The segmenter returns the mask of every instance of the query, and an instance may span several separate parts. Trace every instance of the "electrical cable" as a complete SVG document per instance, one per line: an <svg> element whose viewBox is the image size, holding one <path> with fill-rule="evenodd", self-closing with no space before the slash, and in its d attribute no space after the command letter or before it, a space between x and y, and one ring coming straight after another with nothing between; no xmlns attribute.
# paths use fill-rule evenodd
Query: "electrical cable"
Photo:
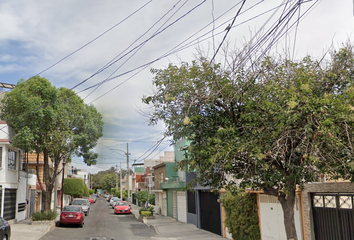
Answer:
<svg viewBox="0 0 354 240"><path fill-rule="evenodd" d="M180 49L174 50L175 49L183 43L185 42L197 34L201 31L209 26L209 25L213 23L211 22L204 27L196 33L191 36L173 48L165 54L158 58L154 60L135 68L110 78L107 78L99 83L86 88L78 92L77 93L77 94L85 91L97 86L102 83L104 83L110 81L139 69L144 68L138 72L139 73L140 72L153 63L158 61L166 57L176 53L179 51L183 50L192 46L196 44L196 43L185 45L185 47L182 46ZM106 93L110 92L124 83L129 80L134 76L138 74L136 73L128 79L121 83L112 89L111 89ZM220 18L220 17L224 15L239 4L240 2L239 2L217 18L216 20ZM262 0L248 9L246 11L254 7L264 1L265 0ZM97 100L103 96L107 94L105 93L91 102L91 103ZM262 14L257 15L260 16L270 11L272 10L270 10ZM191 41L194 42L196 41L201 42L198 39ZM220 24L217 28L221 27L224 23ZM209 30L209 32L201 36L204 36L211 32ZM224 32L225 31L223 31L215 35L218 35ZM204 41L208 39L210 39L209 38L202 40ZM242 22L246 24L247 21ZM250 19L253 19L257 17L254 17Z"/></svg>
<svg viewBox="0 0 354 240"><path fill-rule="evenodd" d="M128 19L136 13L142 9L154 0L151 0L145 4L141 7L129 15L118 23L113 26L107 30L84 45L66 56L50 66L45 69L34 76L37 76L43 73L60 63L64 60L71 56L77 52L81 50L104 35L122 23Z"/></svg>
<svg viewBox="0 0 354 240"><path fill-rule="evenodd" d="M212 63L217 54L226 38L232 27L237 17L240 13L240 12L242 9L246 1L247 0L243 0L242 4L235 16L231 24L226 28L226 32L223 39L222 40L212 58L210 62Z"/></svg>
<svg viewBox="0 0 354 240"><path fill-rule="evenodd" d="M142 35L131 44L122 52L111 61L111 62L128 49L136 42L141 38L148 32L158 23L174 8L176 7L176 5L182 0L179 0L175 5L156 22ZM129 56L129 58L125 60L122 64L111 73L107 78L109 78L115 73L126 63L147 43L148 42L144 42L133 54ZM153 36L171 19L186 3L190 0L186 0L176 11L176 12L169 17L154 33L152 36ZM103 84L103 82L99 85L93 90L84 98L84 100L89 96Z"/></svg>
<svg viewBox="0 0 354 240"><path fill-rule="evenodd" d="M207 1L205 0L202 1L202 2L197 5L170 24L158 32L154 35L144 41L135 47L118 59L113 61L101 69L99 72L100 73L114 64L130 53L155 37L165 31L165 30L179 21L187 15L189 14L197 8L199 7ZM70 89L73 89L82 84L93 77L99 73L96 73L84 80L79 83L72 88Z"/></svg>

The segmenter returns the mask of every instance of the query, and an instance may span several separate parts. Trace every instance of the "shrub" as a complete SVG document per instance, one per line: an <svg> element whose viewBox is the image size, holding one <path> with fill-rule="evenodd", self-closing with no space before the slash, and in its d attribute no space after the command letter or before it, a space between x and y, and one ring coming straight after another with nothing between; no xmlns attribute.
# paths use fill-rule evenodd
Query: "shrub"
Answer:
<svg viewBox="0 0 354 240"><path fill-rule="evenodd" d="M226 220L225 222L228 229L234 239L243 240L249 240L260 239L260 235L256 194L247 193L240 191L234 193L228 192L223 195L222 200L223 205L226 211Z"/></svg>
<svg viewBox="0 0 354 240"><path fill-rule="evenodd" d="M67 178L65 179L64 180L64 194L72 196L82 196L84 193L84 183L82 179L76 178L78 179L71 178Z"/></svg>
<svg viewBox="0 0 354 240"><path fill-rule="evenodd" d="M150 212L152 211L142 211L141 214L144 218L145 217L153 216L154 215Z"/></svg>
<svg viewBox="0 0 354 240"><path fill-rule="evenodd" d="M57 213L53 211L49 210L50 211L46 211L34 212L32 215L32 220L35 221L39 221L52 220L56 219L57 215Z"/></svg>
<svg viewBox="0 0 354 240"><path fill-rule="evenodd" d="M89 197L90 195L89 190L87 185L84 185L84 189L83 194L84 197Z"/></svg>

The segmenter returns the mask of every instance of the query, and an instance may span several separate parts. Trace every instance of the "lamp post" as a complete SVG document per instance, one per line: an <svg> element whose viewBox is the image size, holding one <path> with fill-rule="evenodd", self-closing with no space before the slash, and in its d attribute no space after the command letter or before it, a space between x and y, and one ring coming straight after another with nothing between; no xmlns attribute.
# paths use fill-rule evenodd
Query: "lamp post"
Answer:
<svg viewBox="0 0 354 240"><path fill-rule="evenodd" d="M66 162L64 161L63 161L62 176L62 181L61 186L62 184L61 189L62 190L61 193L62 193L61 196L61 213L63 209L63 203L64 187L64 174L65 166Z"/></svg>

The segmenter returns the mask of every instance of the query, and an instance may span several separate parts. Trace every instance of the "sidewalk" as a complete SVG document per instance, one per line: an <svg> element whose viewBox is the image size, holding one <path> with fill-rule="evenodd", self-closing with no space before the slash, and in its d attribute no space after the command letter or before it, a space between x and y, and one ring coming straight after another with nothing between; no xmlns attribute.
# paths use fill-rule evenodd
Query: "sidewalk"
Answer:
<svg viewBox="0 0 354 240"><path fill-rule="evenodd" d="M55 222L51 222L42 224L31 225L32 221L31 219L27 219L16 223L12 223L12 225L10 221L11 229L11 240L25 240L23 239L30 240L37 240L44 236L45 234L51 230L51 228L55 226Z"/></svg>
<svg viewBox="0 0 354 240"><path fill-rule="evenodd" d="M188 224L180 222L173 218L160 215L155 215L153 219L147 219L142 221L161 236L157 239L176 240L191 240L189 239L198 240L219 240L224 239L220 236L212 233L198 228L192 224ZM11 223L11 240L37 240L44 236L48 232L55 227L55 223L53 222L35 225L31 225L31 219L27 219L16 223ZM140 207L132 204L132 212L135 217L139 220L139 211Z"/></svg>
<svg viewBox="0 0 354 240"><path fill-rule="evenodd" d="M198 240L218 240L225 239L220 236L204 230L198 228L192 224L188 224L180 222L173 218L160 215L155 215L153 219L147 219L142 221L151 228L157 233L163 237L169 240L191 240L189 239ZM132 212L138 220L139 218L139 210L141 208L135 205L132 205Z"/></svg>

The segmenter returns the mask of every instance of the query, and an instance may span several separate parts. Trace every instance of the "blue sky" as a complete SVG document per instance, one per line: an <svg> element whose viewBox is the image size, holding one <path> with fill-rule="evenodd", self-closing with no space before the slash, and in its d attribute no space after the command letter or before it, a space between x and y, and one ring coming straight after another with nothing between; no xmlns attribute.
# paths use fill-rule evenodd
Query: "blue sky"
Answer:
<svg viewBox="0 0 354 240"><path fill-rule="evenodd" d="M140 102L142 97L152 93L152 76L150 68L164 68L170 63L178 64L182 61L191 61L199 51L211 58L226 33L225 28L230 24L242 5L242 1L219 0L191 1L142 0L121 1L111 0L99 1L89 0L85 1L3 0L0 4L0 76L1 82L16 84L19 79L27 79L39 73L57 87L72 88L79 83L86 80L83 84L73 89L88 103L94 104L104 118L104 135L95 150L100 154L97 166L86 167L80 159L74 159L74 165L94 173L126 161L124 154L117 149L126 150L126 144L129 143L130 159L140 161L146 158L157 158L164 151L172 149L168 141L164 141L153 151L154 147L163 136L164 127L162 123L157 126L148 126L148 120L139 112L150 110ZM308 54L316 58L321 58L326 50L332 46L336 48L353 37L353 2L348 0L335 1L331 0L313 1L302 4L287 26L293 26L272 48L272 53L284 54L284 49L294 59L301 58ZM275 0L271 1L247 0L222 46L242 49L247 42L259 32L258 38L289 9L297 0ZM189 47L156 61L154 61L185 41L192 41ZM94 77L89 77L118 56L120 60ZM91 87L109 77L124 74L96 88ZM152 61L153 63L130 73L125 73ZM222 50L216 56L217 61L223 61ZM297 25L296 19L306 12ZM101 37L90 43L94 39L104 33ZM91 90L81 91L89 86ZM74 52L84 46L81 50ZM55 66L48 68L58 62Z"/></svg>

